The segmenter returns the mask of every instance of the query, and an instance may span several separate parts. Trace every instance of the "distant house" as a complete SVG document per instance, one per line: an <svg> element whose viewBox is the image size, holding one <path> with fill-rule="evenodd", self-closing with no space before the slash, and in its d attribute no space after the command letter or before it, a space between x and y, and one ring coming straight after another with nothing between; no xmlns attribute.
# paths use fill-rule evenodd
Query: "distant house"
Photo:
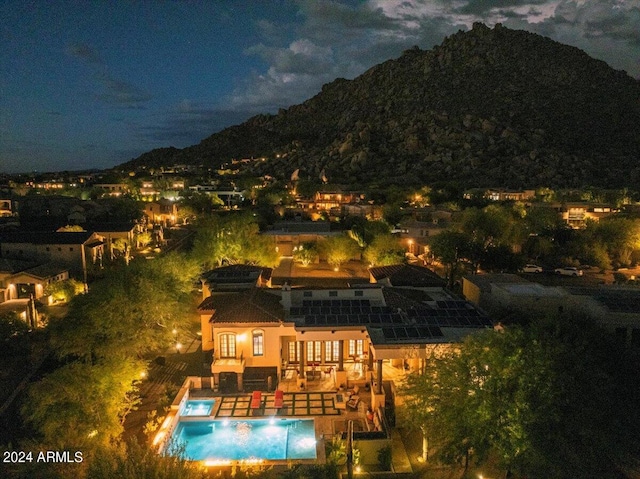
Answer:
<svg viewBox="0 0 640 479"><path fill-rule="evenodd" d="M104 242L101 236L92 232L21 232L12 232L0 233L0 258L29 260L41 263L51 261L68 268L70 273L86 281L87 269L88 265L99 262L103 255L103 248Z"/></svg>
<svg viewBox="0 0 640 479"><path fill-rule="evenodd" d="M429 243L432 238L446 229L445 222L441 223L437 221L421 221L412 218L399 223L400 236L403 240L403 243L408 252L416 256L427 254L430 252Z"/></svg>
<svg viewBox="0 0 640 479"><path fill-rule="evenodd" d="M218 197L223 202L224 206L231 209L242 204L245 198L243 192L235 188L228 186L227 187L214 185L202 185L198 184L198 185L189 186L189 190Z"/></svg>
<svg viewBox="0 0 640 479"><path fill-rule="evenodd" d="M170 226L176 223L178 216L178 208L177 203L166 199L159 199L161 200L145 203L144 209L144 213L150 222L154 224L160 224L164 226Z"/></svg>
<svg viewBox="0 0 640 479"><path fill-rule="evenodd" d="M370 278L370 282L387 286L397 287L432 288L441 289L446 286L446 281L431 270L425 267L408 264L398 264L386 266L374 267L369 268Z"/></svg>
<svg viewBox="0 0 640 479"><path fill-rule="evenodd" d="M32 297L37 300L43 297L46 286L54 282L69 279L68 269L54 263L47 263L35 265L31 262L19 260L0 259L0 302L16 299L28 299Z"/></svg>
<svg viewBox="0 0 640 479"><path fill-rule="evenodd" d="M295 248L296 249L305 242L319 242L330 236L342 234L339 232L331 231L331 223L323 221L282 221L276 223L269 229L261 234L274 237L277 249L281 256L292 256Z"/></svg>
<svg viewBox="0 0 640 479"><path fill-rule="evenodd" d="M215 292L230 291L236 291L258 287L271 287L271 279L272 269L264 267L239 264L219 267L204 273L201 278L203 285L203 297L205 298Z"/></svg>
<svg viewBox="0 0 640 479"><path fill-rule="evenodd" d="M0 217L8 217L13 216L17 214L17 208L15 202L12 198L4 197L0 197Z"/></svg>
<svg viewBox="0 0 640 479"><path fill-rule="evenodd" d="M568 202L560 204L554 204L553 206L560 214L563 221L573 228L576 229L585 227L587 220L598 221L603 218L608 217L619 212L620 210L610 205L582 202Z"/></svg>
<svg viewBox="0 0 640 479"><path fill-rule="evenodd" d="M109 250L112 248L114 242L120 239L124 240L130 245L135 246L135 238L139 228L138 224L124 223L101 223L95 222L87 225L86 229L94 232L98 235L103 238L104 244L106 249Z"/></svg>
<svg viewBox="0 0 640 479"><path fill-rule="evenodd" d="M491 201L526 201L533 200L536 194L535 190L510 190L498 188L492 188L494 189L480 190L479 189L466 191L463 196L466 199L471 199L475 196L481 195L482 197Z"/></svg>
<svg viewBox="0 0 640 479"><path fill-rule="evenodd" d="M107 196L119 197L124 194L129 192L129 188L127 184L123 183L95 183L93 187L104 191Z"/></svg>
<svg viewBox="0 0 640 479"><path fill-rule="evenodd" d="M467 300L489 311L496 309L512 309L516 311L528 311L543 314L573 311L593 317L601 326L610 331L623 341L640 347L640 289L608 285L552 287L528 281L516 275L508 274L489 274L487 275L472 275L463 277L463 294Z"/></svg>

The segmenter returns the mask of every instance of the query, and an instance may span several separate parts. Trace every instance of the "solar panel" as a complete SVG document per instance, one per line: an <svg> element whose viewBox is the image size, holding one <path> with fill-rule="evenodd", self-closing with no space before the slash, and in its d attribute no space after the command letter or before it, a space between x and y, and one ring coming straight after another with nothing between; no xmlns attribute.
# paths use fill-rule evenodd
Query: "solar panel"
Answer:
<svg viewBox="0 0 640 479"><path fill-rule="evenodd" d="M439 327L429 327L432 337L443 337L444 335L442 331Z"/></svg>
<svg viewBox="0 0 640 479"><path fill-rule="evenodd" d="M416 339L420 337L420 335L418 329L415 327L408 327L406 328L405 328L408 337L411 338Z"/></svg>
<svg viewBox="0 0 640 479"><path fill-rule="evenodd" d="M404 328L394 328L394 329L397 339L407 339L408 337L407 330Z"/></svg>
<svg viewBox="0 0 640 479"><path fill-rule="evenodd" d="M382 328L382 332L385 339L396 339L396 337L395 330L392 328Z"/></svg>

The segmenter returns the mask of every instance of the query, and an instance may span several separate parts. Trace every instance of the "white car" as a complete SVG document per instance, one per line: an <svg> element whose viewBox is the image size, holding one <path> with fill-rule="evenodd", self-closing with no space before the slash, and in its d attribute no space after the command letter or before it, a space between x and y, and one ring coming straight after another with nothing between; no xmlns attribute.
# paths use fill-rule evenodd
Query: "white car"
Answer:
<svg viewBox="0 0 640 479"><path fill-rule="evenodd" d="M556 268L555 271L556 274L568 276L581 276L583 275L583 271L578 269L575 267L563 267L559 268Z"/></svg>
<svg viewBox="0 0 640 479"><path fill-rule="evenodd" d="M522 272L527 273L542 273L544 269L540 266L533 264L527 264L522 268Z"/></svg>

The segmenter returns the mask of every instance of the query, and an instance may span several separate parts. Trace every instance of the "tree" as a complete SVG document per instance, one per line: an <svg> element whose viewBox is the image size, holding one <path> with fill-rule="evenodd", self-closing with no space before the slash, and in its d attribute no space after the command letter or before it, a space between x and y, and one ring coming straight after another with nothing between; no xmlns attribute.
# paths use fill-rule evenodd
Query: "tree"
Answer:
<svg viewBox="0 0 640 479"><path fill-rule="evenodd" d="M481 463L490 455L495 456L506 470L537 477L572 478L613 477L616 471L632 466L639 443L636 432L640 426L640 391L634 377L638 362L628 351L616 344L613 335L602 331L587 317L566 316L537 319L525 327L511 326L502 332L490 330L468 337L460 347L428 361L424 374L410 374L404 387L408 412L416 427L424 428L439 446L438 457L450 463L466 459L472 451L475 462Z"/></svg>
<svg viewBox="0 0 640 479"><path fill-rule="evenodd" d="M148 261L143 260L133 261L129 267L110 271L102 280L95 282L88 294L77 296L70 302L68 315L61 319L53 318L50 323L51 342L59 357L73 356L88 360L92 358L103 358L114 354L133 357L168 346L173 340L171 332L174 325L186 324L189 319L190 297L193 282L199 273L198 265L176 252Z"/></svg>
<svg viewBox="0 0 640 479"><path fill-rule="evenodd" d="M164 454L159 454L149 447L130 442L111 448L97 451L91 459L88 468L88 476L92 479L136 479L140 477L162 479L205 479L211 476L201 466L185 458L184 453L179 447L173 446Z"/></svg>
<svg viewBox="0 0 640 479"><path fill-rule="evenodd" d="M318 250L318 245L314 242L305 242L300 245L296 250L294 247L293 257L295 261L300 263L304 266L307 266L313 262L317 261L319 255Z"/></svg>
<svg viewBox="0 0 640 479"><path fill-rule="evenodd" d="M136 235L136 242L138 246L143 248L150 244L152 240L152 235L149 231L145 231Z"/></svg>
<svg viewBox="0 0 640 479"><path fill-rule="evenodd" d="M431 242L430 247L433 254L445 267L449 286L453 285L460 272L460 266L463 259L469 256L469 252L471 247L471 239L467 234L449 230L436 235Z"/></svg>
<svg viewBox="0 0 640 479"><path fill-rule="evenodd" d="M126 264L129 265L131 258L131 246L128 241L122 238L117 238L112 244L112 249L119 252L123 257Z"/></svg>
<svg viewBox="0 0 640 479"><path fill-rule="evenodd" d="M52 282L45 286L44 291L44 296L51 296L56 301L68 302L75 296L84 292L84 284L81 282L74 279L68 279L66 280Z"/></svg>
<svg viewBox="0 0 640 479"><path fill-rule="evenodd" d="M102 359L94 363L76 361L63 366L30 386L22 410L23 417L40 434L42 442L50 447L62 449L69 448L82 448L93 449L107 446L121 435L125 415L136 404L135 385L147 365L142 361L114 355Z"/></svg>
<svg viewBox="0 0 640 479"><path fill-rule="evenodd" d="M322 248L328 264L339 269L342 264L348 261L359 253L358 245L346 235L342 235L338 236L332 236L326 239L322 244Z"/></svg>
<svg viewBox="0 0 640 479"><path fill-rule="evenodd" d="M217 267L227 264L256 264L269 267L274 267L278 264L280 256L276 248L275 241L269 236L260 235L258 224L252 216L244 215L233 215L225 217L214 216L199 222L192 252L192 256L206 268Z"/></svg>
<svg viewBox="0 0 640 479"><path fill-rule="evenodd" d="M386 235L377 235L365 250L364 255L365 260L369 262L369 264L376 266L383 266L402 263L405 261L405 251L397 237L388 234Z"/></svg>

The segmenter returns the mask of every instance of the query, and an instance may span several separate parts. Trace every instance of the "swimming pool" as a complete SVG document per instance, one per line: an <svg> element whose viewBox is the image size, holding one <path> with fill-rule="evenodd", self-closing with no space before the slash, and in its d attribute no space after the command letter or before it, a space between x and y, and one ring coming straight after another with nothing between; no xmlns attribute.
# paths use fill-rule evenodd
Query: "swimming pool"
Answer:
<svg viewBox="0 0 640 479"><path fill-rule="evenodd" d="M182 407L180 411L180 416L209 416L213 407L215 400L187 400Z"/></svg>
<svg viewBox="0 0 640 479"><path fill-rule="evenodd" d="M173 442L184 446L185 457L192 460L211 461L221 461L228 460L235 461L255 459L278 460L316 459L315 425L313 419L270 419L258 420L240 420L180 421L172 435Z"/></svg>

